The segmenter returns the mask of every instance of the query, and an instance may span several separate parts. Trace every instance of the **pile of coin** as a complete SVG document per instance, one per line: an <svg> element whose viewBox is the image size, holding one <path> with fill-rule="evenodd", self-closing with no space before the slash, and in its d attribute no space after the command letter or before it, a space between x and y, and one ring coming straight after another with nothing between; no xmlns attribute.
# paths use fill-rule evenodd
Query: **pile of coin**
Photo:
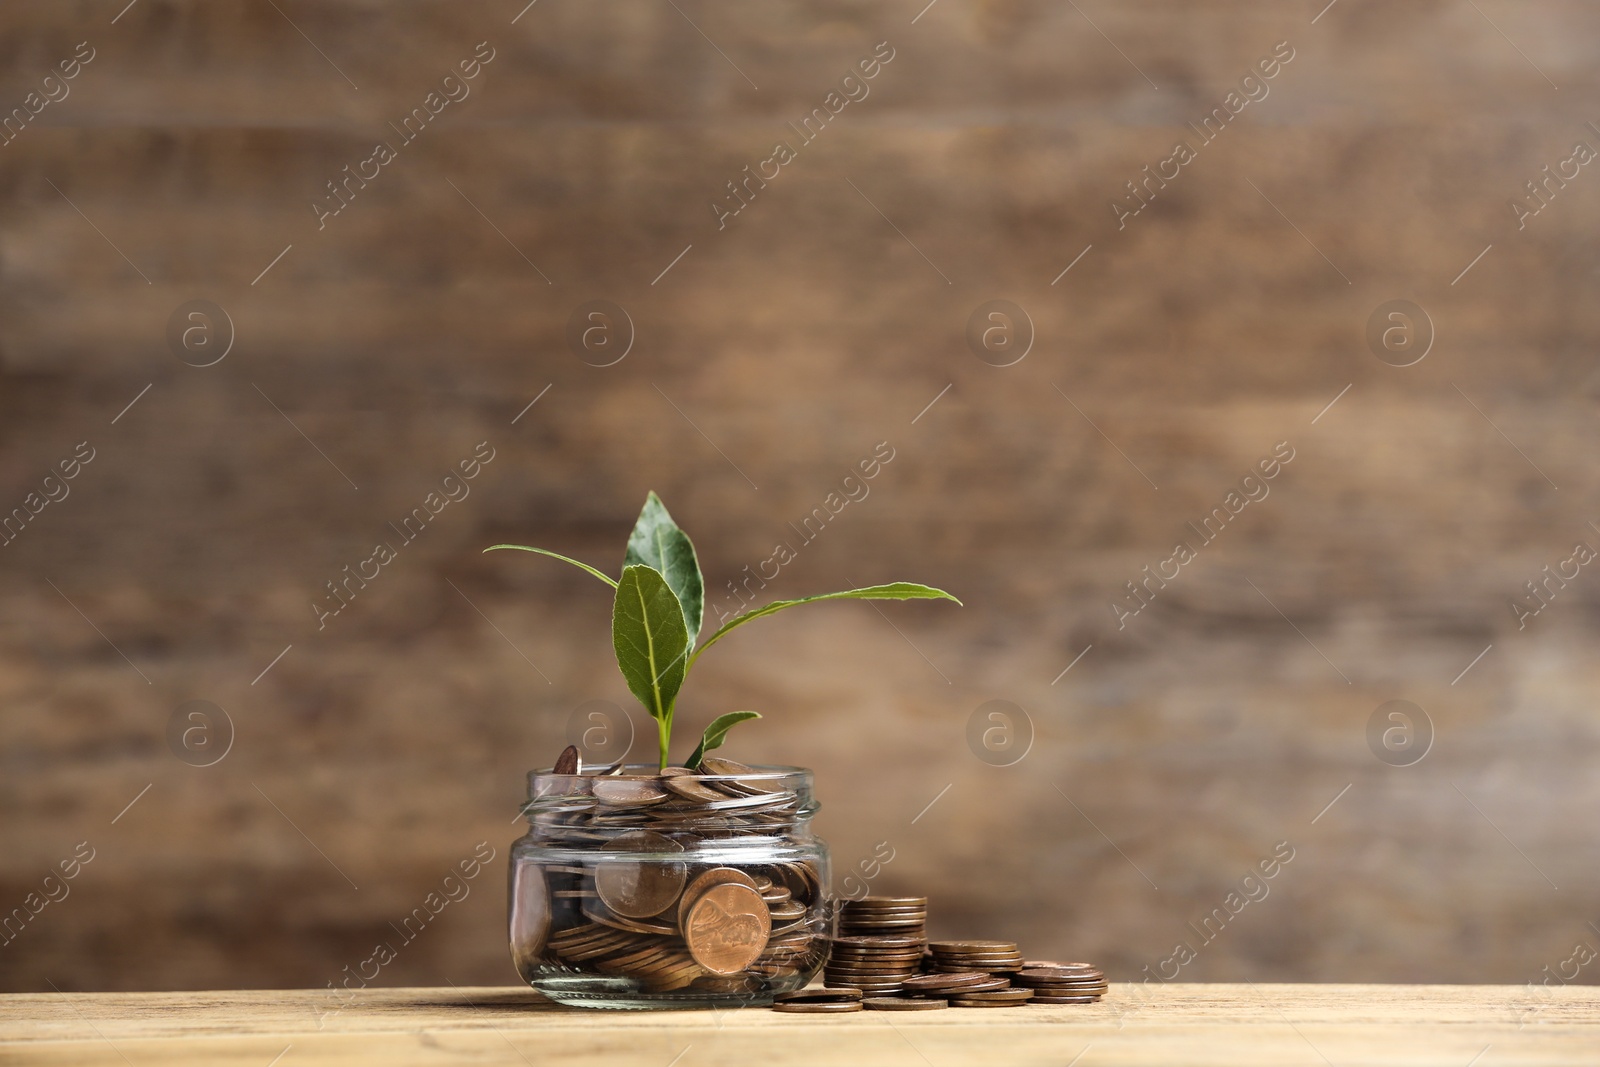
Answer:
<svg viewBox="0 0 1600 1067"><path fill-rule="evenodd" d="M921 938L891 936L858 936L834 938L824 974L827 985L853 987L866 992L892 992L900 989L903 981L919 972L924 951L924 943Z"/></svg>
<svg viewBox="0 0 1600 1067"><path fill-rule="evenodd" d="M1102 971L1087 963L1059 963L1040 961L1027 961L1023 969L1011 976L1012 984L1033 990L1033 1002L1044 1004L1064 1004L1089 1003L1099 1000L1109 989Z"/></svg>
<svg viewBox="0 0 1600 1067"><path fill-rule="evenodd" d="M671 994L753 994L803 981L817 970L826 949L827 926L820 872L812 861L774 857L768 862L744 862L748 837L776 837L805 813L795 792L773 790L772 779L726 759L706 758L703 775L672 767L661 775L550 775L527 808L538 850L530 855L514 850L510 928L513 957L524 978L547 992Z"/></svg>
<svg viewBox="0 0 1600 1067"><path fill-rule="evenodd" d="M840 906L839 923L841 936L885 936L924 939L928 902L928 897L868 896L860 899L846 901Z"/></svg>
<svg viewBox="0 0 1600 1067"><path fill-rule="evenodd" d="M978 970L995 973L1019 970L1025 960L1015 942L986 940L934 941L929 947L932 954L932 972L964 972Z"/></svg>
<svg viewBox="0 0 1600 1067"><path fill-rule="evenodd" d="M927 911L927 897L870 897L844 902L839 911L840 936L833 939L824 978L830 986L851 987L870 993L886 993L898 990L904 980L920 971L926 943L924 929Z"/></svg>
<svg viewBox="0 0 1600 1067"><path fill-rule="evenodd" d="M839 1013L861 1011L863 1004L863 994L859 989L847 987L841 988L814 987L774 996L772 1008L778 1011L800 1013Z"/></svg>
<svg viewBox="0 0 1600 1067"><path fill-rule="evenodd" d="M805 990L785 998L785 1012L847 1012L861 1009L903 1011L935 1010L947 1007L988 1008L1036 1004L1054 1005L1089 1003L1099 1000L1109 989L1102 972L1089 964L1026 960L1016 942L988 940L925 941L927 897L868 897L843 904L840 910L841 936L834 938L825 972L828 988Z"/></svg>
<svg viewBox="0 0 1600 1067"><path fill-rule="evenodd" d="M905 978L897 995L865 998L863 1003L866 1008L878 1010L928 1010L946 1007L986 1008L1036 1004L1050 1005L1092 1003L1099 1000L1108 990L1103 973L1089 964L1046 961L1023 961L1018 958L1019 968L1002 971L977 968L965 971L935 970Z"/></svg>

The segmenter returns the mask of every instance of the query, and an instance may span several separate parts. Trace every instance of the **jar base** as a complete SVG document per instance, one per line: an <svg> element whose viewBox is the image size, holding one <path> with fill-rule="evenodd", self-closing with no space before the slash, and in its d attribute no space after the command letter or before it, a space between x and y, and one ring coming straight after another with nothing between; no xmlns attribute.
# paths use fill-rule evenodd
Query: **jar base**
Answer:
<svg viewBox="0 0 1600 1067"><path fill-rule="evenodd" d="M642 994L603 994L542 991L551 1001L567 1006L587 1009L637 1011L660 1010L710 1010L746 1007L769 1007L773 1002L773 995L740 995L696 993Z"/></svg>

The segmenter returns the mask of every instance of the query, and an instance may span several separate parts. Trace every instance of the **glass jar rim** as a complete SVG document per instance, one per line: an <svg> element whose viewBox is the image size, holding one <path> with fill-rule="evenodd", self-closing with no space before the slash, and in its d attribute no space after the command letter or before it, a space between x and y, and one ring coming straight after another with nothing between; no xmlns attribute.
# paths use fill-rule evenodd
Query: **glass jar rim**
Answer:
<svg viewBox="0 0 1600 1067"><path fill-rule="evenodd" d="M621 773L606 775L594 773L558 774L549 769L529 771L527 776L529 800L538 799L550 791L538 787L608 778L626 780L661 780L667 776L662 774L658 765L652 763L624 764ZM811 787L814 773L808 768L786 765L753 764L745 771L723 774L694 773L676 776L714 782L723 781L750 781L775 784L787 783L792 791Z"/></svg>

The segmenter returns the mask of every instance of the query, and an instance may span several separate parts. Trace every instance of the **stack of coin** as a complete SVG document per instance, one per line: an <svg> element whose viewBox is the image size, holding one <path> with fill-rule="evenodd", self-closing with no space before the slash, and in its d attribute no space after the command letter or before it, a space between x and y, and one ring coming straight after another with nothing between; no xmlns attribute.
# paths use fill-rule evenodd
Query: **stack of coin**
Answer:
<svg viewBox="0 0 1600 1067"><path fill-rule="evenodd" d="M979 958L988 955L1006 969L1001 971L987 964L966 970L938 969L902 978L897 992L876 991L862 1001L865 1008L873 1010L933 1010L946 1007L971 1008L1011 1007L1026 1004L1059 1005L1097 1002L1109 989L1102 972L1090 964L1022 960L1011 942L935 942L932 967L939 968L939 960Z"/></svg>
<svg viewBox="0 0 1600 1067"><path fill-rule="evenodd" d="M887 993L899 990L905 980L917 974L920 968L925 944L921 937L878 935L857 935L834 938L825 968L825 981L832 986L846 986L873 993Z"/></svg>
<svg viewBox="0 0 1600 1067"><path fill-rule="evenodd" d="M1050 1004L1092 1003L1099 1000L1109 989L1102 971L1088 963L1059 963L1039 961L1029 961L1026 966L1011 977L1013 984L1033 990L1033 1003Z"/></svg>
<svg viewBox="0 0 1600 1067"><path fill-rule="evenodd" d="M863 995L859 989L814 987L774 996L772 1005L775 1010L796 1013L843 1013L861 1011L863 1006Z"/></svg>
<svg viewBox="0 0 1600 1067"><path fill-rule="evenodd" d="M886 936L925 938L928 899L924 897L869 896L844 902L840 910L840 935L845 936Z"/></svg>
<svg viewBox="0 0 1600 1067"><path fill-rule="evenodd" d="M933 941L929 946L932 954L932 972L958 972L981 971L993 974L1020 970L1024 962L1023 956L1015 942L988 940Z"/></svg>
<svg viewBox="0 0 1600 1067"><path fill-rule="evenodd" d="M953 1007L980 1008L1011 1007L1028 1002L1034 995L1032 990L1019 988L1008 988L1002 990L971 992L951 995L949 1002Z"/></svg>

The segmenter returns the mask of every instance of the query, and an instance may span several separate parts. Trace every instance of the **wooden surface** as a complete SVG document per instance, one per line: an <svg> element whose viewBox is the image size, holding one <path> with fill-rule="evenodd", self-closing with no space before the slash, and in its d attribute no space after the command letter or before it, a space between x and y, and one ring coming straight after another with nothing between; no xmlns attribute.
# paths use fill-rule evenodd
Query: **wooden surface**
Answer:
<svg viewBox="0 0 1600 1067"><path fill-rule="evenodd" d="M502 987L371 990L338 1015L323 1016L335 1003L325 991L282 991L134 994L29 994L0 997L0 1061L9 1064L240 1064L252 1067L371 1063L390 1065L567 1063L694 1067L712 1064L788 1065L865 1064L1082 1064L1086 1067L1180 1063L1202 1065L1386 1064L1500 1067L1537 1064L1593 1064L1600 1055L1600 995L1570 985L1535 1001L1523 986L1172 984L1141 997L1125 984L1097 1005L834 1016L782 1014L759 1008L720 1012L592 1012L551 1006L530 992Z"/></svg>

